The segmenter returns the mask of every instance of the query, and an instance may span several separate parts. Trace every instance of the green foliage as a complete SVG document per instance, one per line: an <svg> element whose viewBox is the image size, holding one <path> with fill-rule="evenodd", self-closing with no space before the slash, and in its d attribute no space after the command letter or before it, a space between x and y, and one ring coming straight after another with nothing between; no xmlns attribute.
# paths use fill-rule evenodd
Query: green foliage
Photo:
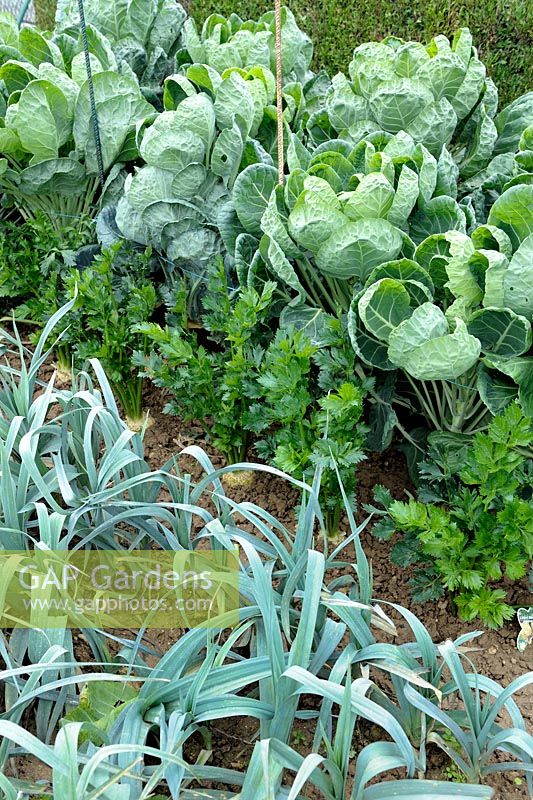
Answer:
<svg viewBox="0 0 533 800"><path fill-rule="evenodd" d="M301 480L311 480L317 466L322 469L321 494L328 534L337 536L343 502L339 477L351 503L355 503L356 467L364 457L363 446L366 429L362 422L365 389L354 377L354 353L348 342L346 330L340 321L332 317L324 321L319 346L313 343L304 330L281 329L267 349L260 367L255 396L258 402L252 405L246 418L246 426L256 433L265 436L256 445L259 454L287 473Z"/></svg>
<svg viewBox="0 0 533 800"><path fill-rule="evenodd" d="M389 35L426 42L437 31L449 36L461 26L469 25L475 38L481 42L480 54L487 65L489 73L501 88L502 102L507 103L530 88L533 83L533 67L530 55L532 44L533 14L529 0L511 0L505 4L492 0L480 3L475 0L457 0L444 4L438 0L384 0L370 0L342 2L338 0L326 0L319 4L310 4L302 0L291 0L289 5L297 20L314 42L314 69L324 68L332 75L345 68L352 55L354 47L363 42L380 39ZM232 0L192 0L188 5L189 13L200 23L214 11L226 17L236 9ZM254 18L273 7L264 0L246 0L239 4L238 12L243 19Z"/></svg>
<svg viewBox="0 0 533 800"><path fill-rule="evenodd" d="M63 281L69 269L75 265L75 251L92 239L93 229L88 219L81 219L73 225L66 222L60 233L45 214L37 213L36 218L22 224L6 221L0 223L0 297L10 304L9 313L14 312L16 317L28 319L39 324L59 308L63 295Z"/></svg>
<svg viewBox="0 0 533 800"><path fill-rule="evenodd" d="M230 296L223 264L219 260L211 270L205 303L206 312L204 323L213 341L211 346L202 345L198 335L181 327L162 327L156 324L136 326L135 330L145 336L150 343L150 354L136 353L134 361L155 384L169 390L173 398L167 405L165 410L188 421L198 420L209 435L214 445L232 465L243 459L247 448L248 434L244 427L244 420L250 404L251 382L263 353L261 345L266 329L265 325L274 288L273 284L266 284L260 294L253 289L240 291L234 298Z"/></svg>
<svg viewBox="0 0 533 800"><path fill-rule="evenodd" d="M71 270L65 281L66 294L75 298L75 306L67 322L66 340L70 343L75 362L81 367L88 359L98 358L131 424L142 421L142 379L138 377L132 363L132 352L145 352L148 345L145 335L139 331L139 326L150 321L158 300L157 292L154 284L150 279L152 268L150 247L142 254L122 242L103 251L88 268L81 270Z"/></svg>
<svg viewBox="0 0 533 800"><path fill-rule="evenodd" d="M514 582L524 577L533 554L533 500L531 496L531 462L526 451L533 441L531 421L523 415L516 403L509 406L503 414L494 418L485 433L477 433L470 444L461 443L455 455L448 453L453 444L444 444L437 434L430 436L429 460L421 465L421 475L425 480L420 491L420 500L394 501L381 490L379 500L387 507L387 515L377 526L376 534L387 539L397 530L403 536L392 548L392 560L402 566L417 564L417 572L413 585L413 600L421 602L440 596L445 588L453 593L462 619L469 620L478 617L490 627L500 627L515 615L513 609L505 603L506 591L493 585L505 577Z"/></svg>
<svg viewBox="0 0 533 800"><path fill-rule="evenodd" d="M54 24L56 9L56 0L34 0L36 20L38 27L44 30L50 30L53 28Z"/></svg>
<svg viewBox="0 0 533 800"><path fill-rule="evenodd" d="M150 669L154 653L124 639L116 661L99 665L77 664L62 630L60 641L52 645L41 631L14 631L13 649L6 647L6 634L0 635L0 650L7 667L1 672L9 702L0 722L0 762L3 767L13 754L29 753L52 769L52 778L39 789L56 797L87 797L98 794L111 800L144 800L167 786L175 796L190 800L199 792L212 800L221 800L220 789L204 788L204 781L237 788L241 800L268 796L279 800L302 791L308 782L327 800L385 800L393 791L406 798L490 798L493 790L478 784L493 772L511 767L525 773L530 793L533 740L512 695L532 683L533 675L521 676L506 688L462 667L463 646L477 636L474 632L436 647L422 623L409 610L391 604L412 632L409 642L397 644L397 630L387 611L388 603L374 600L371 570L359 540L365 525L357 526L350 505L346 507L348 536L333 548L325 535L316 479L304 488L294 531L251 501L237 503L225 496L220 478L233 467L216 470L200 448L186 448L205 472L196 484L190 476L170 475L170 465L151 473L144 462L141 440L123 428L114 411L90 385L54 394L52 384L35 399L37 370L46 356L42 347L62 315L50 320L29 369L3 369L0 427L3 465L24 470L19 483L30 486L34 503L28 503L3 477L1 510L8 515L2 541L17 528L13 498L22 501L21 515L32 515L38 505L41 546L57 546L61 518L66 517L64 545L130 547L142 531L146 542L173 549L205 547L211 537L218 547L239 547L242 605L238 627L226 630L227 618L218 619L220 632L196 628L183 634ZM259 738L246 770L228 769L209 762L210 738L206 727L230 716L257 724ZM426 770L424 754L428 743L442 748L469 779L466 786L415 779ZM310 697L316 725L312 752L305 758L289 745L303 718L309 718ZM384 732L382 740L358 749L355 728L361 718ZM27 781L13 780L0 770L0 791L10 800L28 788ZM206 748L195 761L185 743L198 734ZM396 782L373 780L395 768L408 776ZM510 443L509 425L495 430L495 438ZM234 341L248 340L240 323L231 329ZM169 490L173 502L156 502L161 486ZM32 708L37 708L37 736L30 732ZM49 420L48 409L59 402L62 414ZM114 401L101 372L103 397ZM505 762L492 759L495 750L506 754ZM521 447L526 430L515 424ZM257 312L243 309L240 314L250 320ZM55 725L63 716L65 722L54 737ZM200 789L189 789L190 780L200 781ZM80 703L73 688L83 686ZM34 446L25 448L29 433ZM56 481L59 473L72 479ZM236 798L234 788L224 794Z"/></svg>
<svg viewBox="0 0 533 800"><path fill-rule="evenodd" d="M138 691L131 684L103 681L87 683L80 693L78 705L67 713L62 720L63 725L72 722L77 722L83 725L79 740L80 745L89 740L95 745L109 744L109 731L119 714L136 698Z"/></svg>

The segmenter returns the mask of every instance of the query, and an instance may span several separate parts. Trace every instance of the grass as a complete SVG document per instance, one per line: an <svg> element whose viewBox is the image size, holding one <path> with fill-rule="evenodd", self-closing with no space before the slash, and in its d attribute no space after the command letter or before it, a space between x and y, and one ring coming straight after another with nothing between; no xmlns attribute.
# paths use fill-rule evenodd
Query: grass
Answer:
<svg viewBox="0 0 533 800"><path fill-rule="evenodd" d="M41 29L50 30L54 27L56 4L56 0L34 0L36 23Z"/></svg>
<svg viewBox="0 0 533 800"><path fill-rule="evenodd" d="M354 48L357 44L393 34L406 39L428 40L437 33L452 34L461 26L469 26L489 73L499 87L502 106L533 87L533 3L527 0L400 0L290 0L287 4L294 13L299 24L312 38L315 48L314 68L325 67L331 75L340 70L346 71ZM189 12L200 24L209 14L215 12L226 16L235 10L243 19L254 18L273 7L273 3L262 0L242 0L236 4L234 0L184 0Z"/></svg>

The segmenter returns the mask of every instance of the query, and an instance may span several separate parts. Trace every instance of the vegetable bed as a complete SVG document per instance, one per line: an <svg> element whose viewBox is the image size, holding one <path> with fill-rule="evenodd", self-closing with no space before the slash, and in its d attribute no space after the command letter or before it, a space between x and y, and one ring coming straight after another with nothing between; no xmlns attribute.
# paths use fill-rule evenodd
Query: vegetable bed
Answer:
<svg viewBox="0 0 533 800"><path fill-rule="evenodd" d="M533 798L533 606L533 97L532 91L505 102L467 27L420 43L390 35L352 47L340 73L317 68L312 41L290 9L276 6L255 19L213 14L198 24L176 0L86 0L86 27L77 0L59 0L54 30L42 31L0 14L0 543L0 799L75 800L341 800Z"/></svg>

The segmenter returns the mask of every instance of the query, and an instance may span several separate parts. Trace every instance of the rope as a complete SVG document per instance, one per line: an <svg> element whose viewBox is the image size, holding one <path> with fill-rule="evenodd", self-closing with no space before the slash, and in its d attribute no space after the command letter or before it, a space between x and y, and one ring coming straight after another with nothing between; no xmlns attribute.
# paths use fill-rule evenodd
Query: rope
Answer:
<svg viewBox="0 0 533 800"><path fill-rule="evenodd" d="M24 1L19 11L17 18L17 22L19 29L25 21L26 16L31 0L24 0Z"/></svg>
<svg viewBox="0 0 533 800"><path fill-rule="evenodd" d="M85 59L88 82L89 96L94 137L95 141L96 157L100 183L103 187L105 181L100 133L95 98L91 64L85 17L83 0L78 0L81 30Z"/></svg>
<svg viewBox="0 0 533 800"><path fill-rule="evenodd" d="M283 139L283 120L282 97L282 56L281 33L281 0L275 0L276 49L276 72L277 94L277 141L278 163L278 181L280 185L284 185L284 162Z"/></svg>

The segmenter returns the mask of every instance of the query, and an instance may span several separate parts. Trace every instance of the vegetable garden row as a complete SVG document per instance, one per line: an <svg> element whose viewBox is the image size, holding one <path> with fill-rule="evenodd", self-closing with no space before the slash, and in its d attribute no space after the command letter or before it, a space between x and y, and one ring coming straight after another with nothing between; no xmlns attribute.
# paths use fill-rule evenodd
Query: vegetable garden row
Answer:
<svg viewBox="0 0 533 800"><path fill-rule="evenodd" d="M277 98L275 12L250 21L214 14L199 28L175 0L86 0L83 26L77 0L60 0L53 32L19 27L8 14L0 14L0 306L4 317L0 348L0 547L6 551L239 550L240 622L221 616L215 629L192 628L159 656L139 631L84 629L81 637L70 629L40 627L4 629L0 636L2 703L0 718L0 796L132 800L163 796L236 800L490 798L508 773L518 776L508 797L533 797L533 737L513 695L533 684L531 672L504 687L475 670L469 656L479 631L439 644L412 611L373 593L372 554L360 544L365 529L390 543L390 560L408 570L413 603L449 598L466 629L515 625L514 588L529 592L533 531L533 91L499 109L498 93L466 29L424 44L392 37L356 47L345 75L311 71L313 44L286 7L281 10L281 90ZM221 469L199 445L162 463L150 463L143 445L152 418L143 401L151 384L161 388L177 429L199 423L207 448L225 460ZM397 447L407 455L412 492L396 500L375 475L375 500L363 510L358 502L357 469L370 453ZM213 730L228 717L253 730L251 758L242 770L220 762ZM261 472L299 491L293 526L254 502L253 479ZM453 765L436 780L430 764L439 750ZM533 637L524 609L518 649L524 652ZM29 757L45 766L45 778L24 777ZM300 725L310 730L311 746L299 747ZM408 642L398 639L398 624L410 629Z"/></svg>

